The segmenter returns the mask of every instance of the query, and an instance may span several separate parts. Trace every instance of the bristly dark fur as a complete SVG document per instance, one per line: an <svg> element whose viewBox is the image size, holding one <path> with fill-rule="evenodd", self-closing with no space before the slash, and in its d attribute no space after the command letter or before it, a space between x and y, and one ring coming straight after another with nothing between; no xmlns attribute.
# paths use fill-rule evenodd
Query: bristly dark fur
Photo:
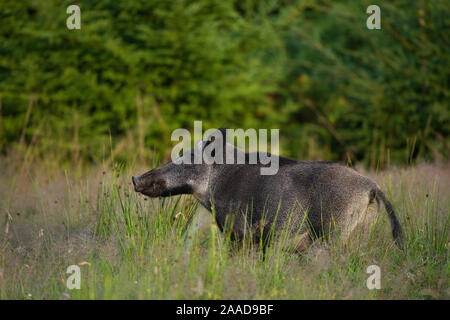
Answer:
<svg viewBox="0 0 450 320"><path fill-rule="evenodd" d="M278 173L271 175L260 175L260 168L265 165L258 164L178 164L170 163L152 170L133 180L137 191L152 197L165 196L180 194L193 194L205 208L211 211L214 203L215 217L219 227L222 231L230 217L233 222L232 232L235 239L242 239L250 228L264 219L262 231L259 235L253 235L256 240L267 236L271 227L279 228L286 222L291 212L295 218L290 222L292 229L309 236L302 237L303 243L297 245L303 249L313 237L331 233L334 226L344 225L348 219L348 212L357 205L363 207L371 204L376 200L379 208L380 199L384 205L391 223L393 236L398 246L402 247L403 232L392 206L375 182L343 164L328 162L311 162L297 161L277 156L279 163ZM244 151L224 143L223 148L236 153ZM203 144L219 143L210 138ZM191 159L193 152L182 155ZM249 154L244 156L248 160Z"/></svg>

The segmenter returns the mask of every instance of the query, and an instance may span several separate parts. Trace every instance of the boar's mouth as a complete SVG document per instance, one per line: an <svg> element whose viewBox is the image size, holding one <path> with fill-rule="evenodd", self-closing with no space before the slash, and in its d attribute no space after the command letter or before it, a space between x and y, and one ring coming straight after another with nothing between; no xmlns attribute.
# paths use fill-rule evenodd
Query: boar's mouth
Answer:
<svg viewBox="0 0 450 320"><path fill-rule="evenodd" d="M162 180L152 181L153 182L148 182L141 178L132 176L132 180L135 191L143 194L150 197L156 197L163 196L165 192L166 188L166 182Z"/></svg>

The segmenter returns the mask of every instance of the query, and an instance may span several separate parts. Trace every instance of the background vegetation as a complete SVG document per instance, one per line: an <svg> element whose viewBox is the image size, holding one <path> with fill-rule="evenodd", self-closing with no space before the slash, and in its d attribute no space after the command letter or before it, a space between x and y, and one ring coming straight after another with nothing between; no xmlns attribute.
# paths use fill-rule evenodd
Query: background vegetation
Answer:
<svg viewBox="0 0 450 320"><path fill-rule="evenodd" d="M360 161L372 167L382 166L389 160L396 163L408 163L417 159L448 159L449 113L449 7L446 0L414 1L401 0L381 2L382 30L367 30L366 25L368 1L294 0L265 1L253 0L180 0L74 1L81 6L81 30L69 31L66 27L66 9L73 1L5 0L0 3L0 150L3 154L32 145L28 157L44 156L60 163L74 164L103 161L107 153L112 152L116 160L148 162L149 158L167 159L171 147L170 134L177 127L192 129L194 120L203 120L204 127L281 128L281 154L299 159L344 160Z"/></svg>

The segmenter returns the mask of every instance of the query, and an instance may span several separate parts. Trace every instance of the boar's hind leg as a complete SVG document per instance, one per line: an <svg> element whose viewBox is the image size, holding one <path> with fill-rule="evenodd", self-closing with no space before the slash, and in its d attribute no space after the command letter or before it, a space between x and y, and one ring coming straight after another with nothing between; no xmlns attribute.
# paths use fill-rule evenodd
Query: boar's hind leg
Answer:
<svg viewBox="0 0 450 320"><path fill-rule="evenodd" d="M309 232L306 231L296 236L292 239L288 245L288 251L295 253L300 254L304 253L310 246L312 244L312 240L310 236Z"/></svg>
<svg viewBox="0 0 450 320"><path fill-rule="evenodd" d="M347 210L341 231L341 239L346 247L366 241L368 237L370 228L374 225L379 215L379 206L377 202L373 201L369 195L364 195L355 201Z"/></svg>

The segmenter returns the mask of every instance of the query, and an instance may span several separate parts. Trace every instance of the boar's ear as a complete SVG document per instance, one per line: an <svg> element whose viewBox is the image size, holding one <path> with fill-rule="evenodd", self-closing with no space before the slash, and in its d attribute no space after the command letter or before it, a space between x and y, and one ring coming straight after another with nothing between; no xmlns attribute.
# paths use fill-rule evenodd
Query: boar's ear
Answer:
<svg viewBox="0 0 450 320"><path fill-rule="evenodd" d="M218 156L220 160L218 160L218 163L223 163L224 159L223 156L225 153L225 148L227 140L226 141L227 137L226 135L227 129L225 128L220 128L212 133L206 140L203 146L203 150L208 149L210 149L212 157L216 157L216 150L220 150ZM208 148L206 147L211 146Z"/></svg>
<svg viewBox="0 0 450 320"><path fill-rule="evenodd" d="M207 139L203 147L205 147L209 145L214 142L219 143L220 143L224 146L225 146L227 139L226 133L227 129L225 128L220 128L211 134Z"/></svg>

